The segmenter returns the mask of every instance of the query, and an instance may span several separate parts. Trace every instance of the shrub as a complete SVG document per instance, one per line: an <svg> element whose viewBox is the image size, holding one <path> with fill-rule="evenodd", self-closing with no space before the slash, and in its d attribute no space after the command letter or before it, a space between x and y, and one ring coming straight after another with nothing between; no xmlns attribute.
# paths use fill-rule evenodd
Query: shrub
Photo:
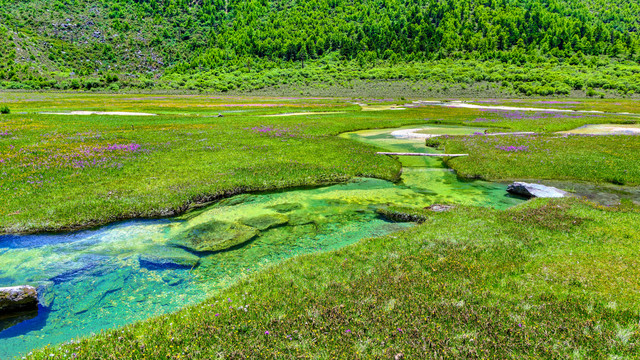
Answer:
<svg viewBox="0 0 640 360"><path fill-rule="evenodd" d="M0 114L10 114L10 110L8 106L6 105L2 105L4 106L0 106Z"/></svg>

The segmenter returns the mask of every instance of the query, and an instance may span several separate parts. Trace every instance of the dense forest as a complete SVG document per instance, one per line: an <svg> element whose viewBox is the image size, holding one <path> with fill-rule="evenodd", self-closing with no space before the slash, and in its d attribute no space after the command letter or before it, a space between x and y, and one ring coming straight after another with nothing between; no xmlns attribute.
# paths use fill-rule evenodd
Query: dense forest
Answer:
<svg viewBox="0 0 640 360"><path fill-rule="evenodd" d="M224 91L231 89L249 90L294 81L322 83L355 79L394 79L427 80L442 84L467 84L493 82L524 95L568 94L573 90L583 90L589 95L599 94L595 89L612 89L622 96L640 92L640 3L621 0L300 0L27 0L19 2L0 0L0 86L6 88L46 89L50 88L65 89L178 88Z"/></svg>

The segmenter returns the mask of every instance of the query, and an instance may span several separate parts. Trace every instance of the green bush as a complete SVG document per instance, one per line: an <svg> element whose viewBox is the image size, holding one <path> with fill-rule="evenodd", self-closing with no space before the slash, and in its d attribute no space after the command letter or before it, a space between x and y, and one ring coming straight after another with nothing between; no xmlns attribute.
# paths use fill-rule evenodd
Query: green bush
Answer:
<svg viewBox="0 0 640 360"><path fill-rule="evenodd" d="M0 106L0 114L10 114L10 110L8 106L6 105L2 105L4 106Z"/></svg>

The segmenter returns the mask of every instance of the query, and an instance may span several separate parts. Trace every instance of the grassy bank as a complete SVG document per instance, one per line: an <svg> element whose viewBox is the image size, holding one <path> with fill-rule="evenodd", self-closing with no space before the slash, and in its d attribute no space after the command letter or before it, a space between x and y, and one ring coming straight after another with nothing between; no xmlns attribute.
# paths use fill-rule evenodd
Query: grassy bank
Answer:
<svg viewBox="0 0 640 360"><path fill-rule="evenodd" d="M525 136L493 136L475 135L477 136L440 138L429 142L433 145L444 146L449 153L469 153L468 157L451 159L447 163L461 176L465 177L498 180L541 179L574 180L615 184L622 185L640 185L640 169L636 166L640 149L640 136L571 136L547 135Z"/></svg>
<svg viewBox="0 0 640 360"><path fill-rule="evenodd" d="M446 213L423 212L425 223L413 229L385 237L367 240L335 252L297 258L278 267L248 278L203 304L71 344L39 351L27 358L143 358L231 358L391 358L401 353L407 358L589 358L635 357L638 344L638 295L633 284L639 275L636 256L640 238L635 226L640 219L637 208L604 209L576 201L552 201L538 200L504 212L475 208L459 208Z"/></svg>

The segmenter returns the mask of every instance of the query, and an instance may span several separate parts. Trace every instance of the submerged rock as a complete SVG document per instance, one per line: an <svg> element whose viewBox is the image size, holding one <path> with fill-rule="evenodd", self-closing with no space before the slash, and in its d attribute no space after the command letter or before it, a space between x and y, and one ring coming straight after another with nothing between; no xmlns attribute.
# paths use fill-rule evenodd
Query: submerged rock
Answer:
<svg viewBox="0 0 640 360"><path fill-rule="evenodd" d="M54 283L51 281L46 281L39 284L37 288L38 300L40 305L46 308L50 308L54 300L54 294L53 289Z"/></svg>
<svg viewBox="0 0 640 360"><path fill-rule="evenodd" d="M308 214L295 213L290 216L289 219L288 225L293 226L297 226L311 224L315 224L317 219L313 217Z"/></svg>
<svg viewBox="0 0 640 360"><path fill-rule="evenodd" d="M376 209L376 213L381 216L391 221L395 222L399 222L403 223L410 222L422 223L426 221L426 217L422 215L416 214L412 214L397 210L392 210L385 208Z"/></svg>
<svg viewBox="0 0 640 360"><path fill-rule="evenodd" d="M244 225L219 221L213 221L197 225L177 235L169 244L197 252L212 252L224 250L234 246L239 245L248 241L259 235L258 229Z"/></svg>
<svg viewBox="0 0 640 360"><path fill-rule="evenodd" d="M24 285L26 286L5 287L0 289L0 315L8 314L16 312L21 312L37 310L38 306L38 297L36 289L32 286Z"/></svg>
<svg viewBox="0 0 640 360"><path fill-rule="evenodd" d="M515 182L507 187L507 192L529 198L535 197L542 198L557 198L564 197L568 196L568 193L562 190L552 187L539 184L534 184L523 182Z"/></svg>
<svg viewBox="0 0 640 360"><path fill-rule="evenodd" d="M173 274L166 274L164 275L163 275L162 279L167 285L171 286L175 286L181 284L184 280L183 278L176 276Z"/></svg>
<svg viewBox="0 0 640 360"><path fill-rule="evenodd" d="M284 203L280 204L274 205L267 207L274 210L278 212L279 213L288 213L302 208L302 205L297 203Z"/></svg>
<svg viewBox="0 0 640 360"><path fill-rule="evenodd" d="M245 225L261 230L265 230L288 223L289 219L287 216L280 214L266 214L243 220L241 222Z"/></svg>
<svg viewBox="0 0 640 360"><path fill-rule="evenodd" d="M99 304L110 294L122 291L126 280L131 274L131 269L127 268L118 268L103 274L99 273L93 275L89 281L91 285L90 290L81 286L71 286L68 295L75 300L70 309L77 315L86 312L99 306L104 307L108 306L108 303Z"/></svg>
<svg viewBox="0 0 640 360"><path fill-rule="evenodd" d="M162 247L164 248L151 249L149 253L140 255L138 259L140 266L151 270L164 269L189 269L197 267L200 262L200 258L192 253L173 247Z"/></svg>

